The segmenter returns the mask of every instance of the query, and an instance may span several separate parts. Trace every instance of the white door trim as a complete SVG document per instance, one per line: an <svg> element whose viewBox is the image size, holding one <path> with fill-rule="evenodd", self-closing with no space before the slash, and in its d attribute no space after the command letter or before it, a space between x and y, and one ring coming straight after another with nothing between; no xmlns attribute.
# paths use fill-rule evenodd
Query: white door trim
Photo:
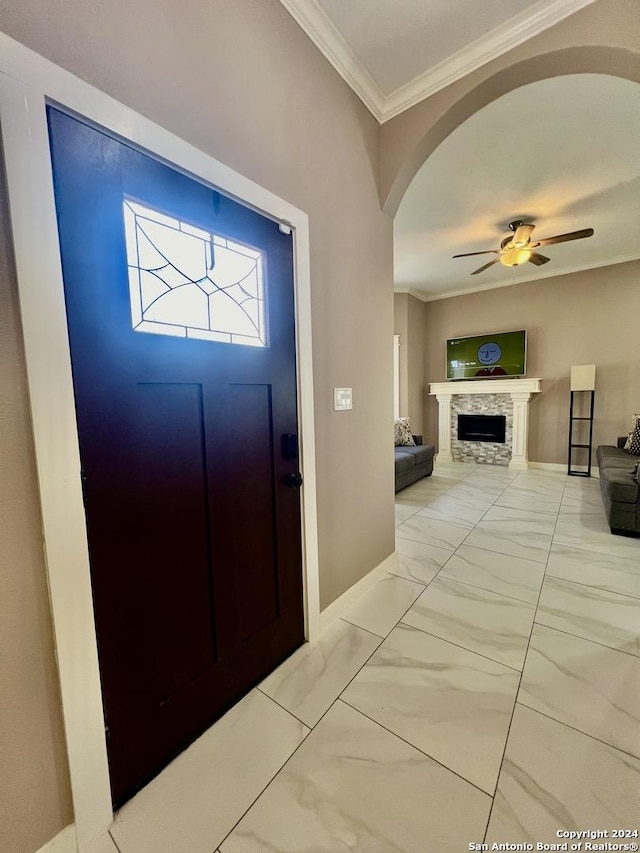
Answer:
<svg viewBox="0 0 640 853"><path fill-rule="evenodd" d="M319 629L319 597L312 358L309 235L307 214L0 32L0 114L24 338L43 524L43 533L62 700L78 848L83 853L109 828L113 818L110 792L84 514L81 493L79 455L68 338L45 108L50 100L85 117L172 164L207 181L272 218L291 224L294 232L295 285L301 462L305 480L302 495L303 563L306 637L313 638Z"/></svg>
<svg viewBox="0 0 640 853"><path fill-rule="evenodd" d="M394 397L394 420L398 420L400 417L400 356L401 340L399 334L394 334L393 363Z"/></svg>

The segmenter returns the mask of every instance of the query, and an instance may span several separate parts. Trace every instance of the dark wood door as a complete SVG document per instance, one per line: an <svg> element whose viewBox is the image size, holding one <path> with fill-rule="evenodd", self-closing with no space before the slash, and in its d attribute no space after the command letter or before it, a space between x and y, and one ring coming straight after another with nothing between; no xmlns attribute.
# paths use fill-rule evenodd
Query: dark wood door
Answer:
<svg viewBox="0 0 640 853"><path fill-rule="evenodd" d="M303 641L300 499L295 476L298 470L292 236L280 232L278 224L107 134L50 107L49 124L82 469L93 591L113 799L120 805Z"/></svg>

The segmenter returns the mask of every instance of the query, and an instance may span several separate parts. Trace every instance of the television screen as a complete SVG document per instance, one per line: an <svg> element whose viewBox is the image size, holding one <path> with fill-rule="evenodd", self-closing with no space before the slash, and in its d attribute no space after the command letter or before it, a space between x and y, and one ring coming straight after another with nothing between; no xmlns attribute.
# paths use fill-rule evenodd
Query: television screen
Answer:
<svg viewBox="0 0 640 853"><path fill-rule="evenodd" d="M526 372L526 331L521 330L468 337L453 338L447 341L447 379L463 379L514 376L523 376Z"/></svg>

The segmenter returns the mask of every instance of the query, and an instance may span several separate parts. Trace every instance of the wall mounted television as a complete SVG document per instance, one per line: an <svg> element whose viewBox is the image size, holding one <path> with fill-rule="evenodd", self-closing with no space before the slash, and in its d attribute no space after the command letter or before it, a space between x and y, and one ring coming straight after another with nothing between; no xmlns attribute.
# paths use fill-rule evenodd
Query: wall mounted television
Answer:
<svg viewBox="0 0 640 853"><path fill-rule="evenodd" d="M526 330L492 333L475 336L460 337L447 340L446 360L447 380L510 377L524 376L526 372Z"/></svg>

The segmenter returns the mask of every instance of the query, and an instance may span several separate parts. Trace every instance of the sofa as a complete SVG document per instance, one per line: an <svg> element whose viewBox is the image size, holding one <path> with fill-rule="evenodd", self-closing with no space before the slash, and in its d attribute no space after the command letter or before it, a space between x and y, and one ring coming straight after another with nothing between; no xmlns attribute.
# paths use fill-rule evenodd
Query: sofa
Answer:
<svg viewBox="0 0 640 853"><path fill-rule="evenodd" d="M435 446L422 444L422 435L413 435L416 447L403 445L395 447L395 493L424 477L430 476L433 470L433 462L435 451Z"/></svg>
<svg viewBox="0 0 640 853"><path fill-rule="evenodd" d="M640 472L633 473L634 466L640 460L640 456L633 455L623 449L627 436L618 439L618 446L603 445L597 448L596 454L599 470L600 486L608 523L612 533L623 534L640 534Z"/></svg>

